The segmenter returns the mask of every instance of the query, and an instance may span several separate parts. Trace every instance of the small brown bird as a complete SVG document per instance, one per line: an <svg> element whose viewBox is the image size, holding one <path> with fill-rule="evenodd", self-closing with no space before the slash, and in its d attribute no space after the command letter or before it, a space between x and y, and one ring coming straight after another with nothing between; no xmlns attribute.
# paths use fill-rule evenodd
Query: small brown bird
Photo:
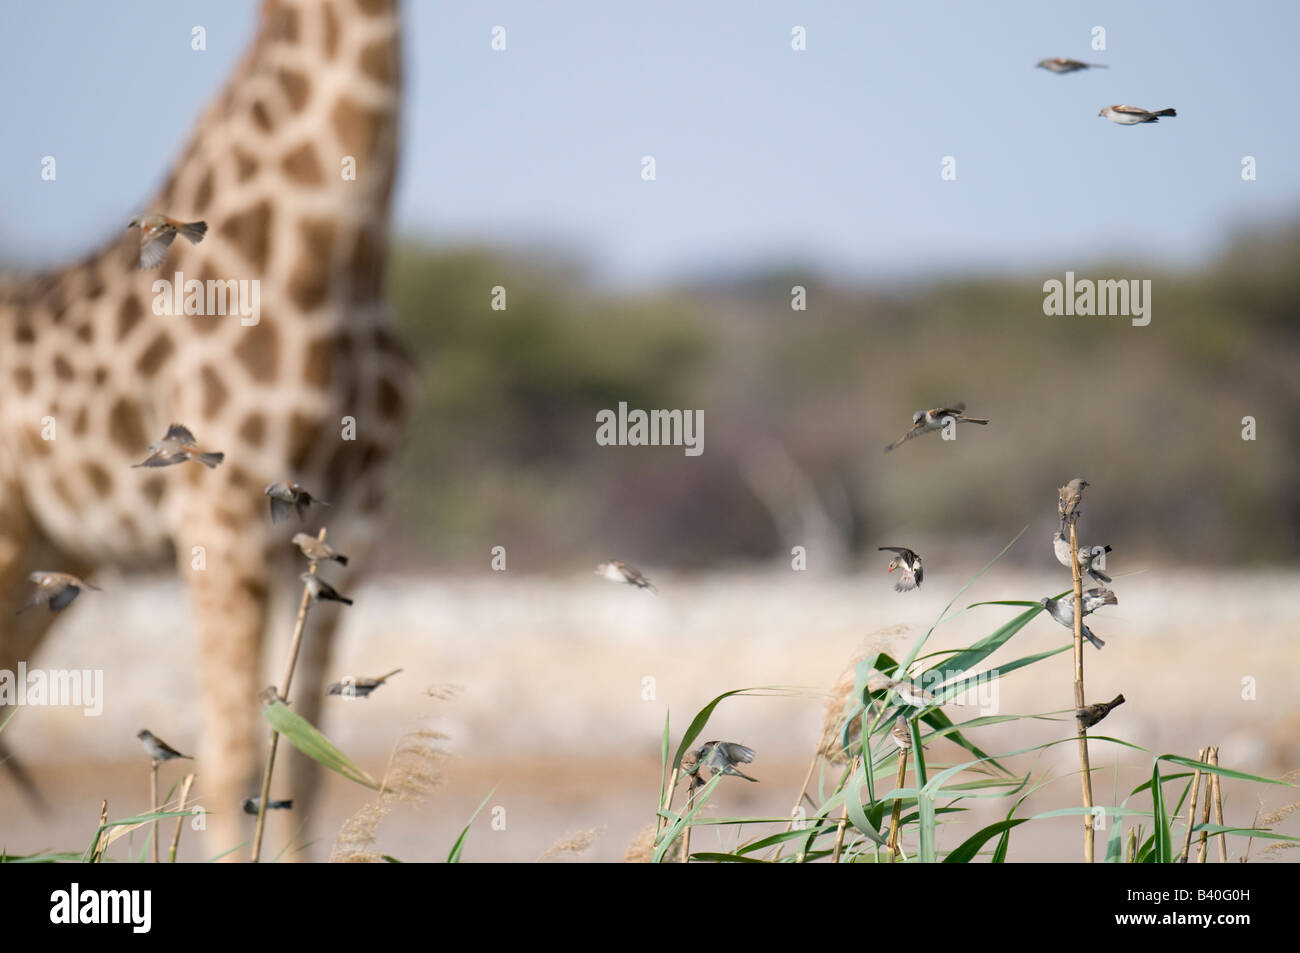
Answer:
<svg viewBox="0 0 1300 953"><path fill-rule="evenodd" d="M884 448L886 452L890 452L907 441L922 434L942 429L945 418L951 418L955 421L984 425L988 424L990 420L964 415L965 404L960 402L948 408L936 408L924 411L919 410L914 412L912 427L898 439Z"/></svg>
<svg viewBox="0 0 1300 953"><path fill-rule="evenodd" d="M623 562L612 560L608 562L599 564L594 571L594 573L609 581L628 584L639 588L648 589L653 593L657 594L657 588L638 570L630 565Z"/></svg>
<svg viewBox="0 0 1300 953"><path fill-rule="evenodd" d="M329 506L326 502L314 497L298 483L291 481L283 481L268 485L263 492L269 497L271 519L273 524L277 524L288 518L291 512L296 510L301 522L308 508L314 504Z"/></svg>
<svg viewBox="0 0 1300 953"><path fill-rule="evenodd" d="M1097 553L1093 547L1079 545L1077 557L1081 574L1090 575L1095 582L1106 584L1112 582L1112 578L1105 574L1096 563L1100 563ZM1053 535L1054 554L1061 565L1068 567L1070 563L1070 543L1061 532ZM1101 555L1108 554L1113 550L1109 544L1101 548Z"/></svg>
<svg viewBox="0 0 1300 953"><path fill-rule="evenodd" d="M139 227L141 236L140 240L139 269L144 270L155 267L162 262L170 245L178 233L182 235L192 243L197 244L202 240L207 230L207 222L199 221L185 223L161 214L140 215L130 221L128 228Z"/></svg>
<svg viewBox="0 0 1300 953"><path fill-rule="evenodd" d="M924 690L913 683L904 680L894 679L887 679L882 686L886 691L894 691L905 704L915 707L926 707L934 702L934 695Z"/></svg>
<svg viewBox="0 0 1300 953"><path fill-rule="evenodd" d="M154 761L162 762L177 758L193 760L190 756L184 755L153 734L149 730L145 729L137 733L137 737L142 743Z"/></svg>
<svg viewBox="0 0 1300 953"><path fill-rule="evenodd" d="M891 732L891 738L901 751L906 751L911 749L912 745L912 738L908 720L904 715L899 715Z"/></svg>
<svg viewBox="0 0 1300 953"><path fill-rule="evenodd" d="M183 463L189 460L196 460L209 468L216 468L224 459L224 453L202 451L196 445L196 439L186 427L177 423L172 423L162 439L149 444L150 456L144 461L132 467L160 467Z"/></svg>
<svg viewBox="0 0 1300 953"><path fill-rule="evenodd" d="M877 547L879 551L891 551L897 554L888 564L888 572L892 573L896 569L901 569L901 574L894 586L895 590L901 592L909 591L919 587L923 578L923 573L921 557L913 551L907 548L888 546Z"/></svg>
<svg viewBox="0 0 1300 953"><path fill-rule="evenodd" d="M292 539L304 556L313 562L324 560L333 560L344 566L348 565L348 557L336 551L327 543L310 534L299 532Z"/></svg>
<svg viewBox="0 0 1300 953"><path fill-rule="evenodd" d="M305 583L312 602L327 601L337 601L350 606L354 604L352 600L341 595L318 576L304 572L298 577Z"/></svg>
<svg viewBox="0 0 1300 953"><path fill-rule="evenodd" d="M102 590L70 574L55 572L37 571L29 574L28 580L37 586L25 605L14 614L19 614L38 605L47 604L51 612L56 612L65 608L75 600L83 589Z"/></svg>
<svg viewBox="0 0 1300 953"><path fill-rule="evenodd" d="M1081 478L1074 478L1058 489L1058 512L1061 522L1061 533L1063 534L1067 520L1074 521L1078 516L1083 490L1091 484ZM1064 564L1068 566L1068 555Z"/></svg>
<svg viewBox="0 0 1300 953"><path fill-rule="evenodd" d="M1114 123L1127 125L1158 122L1159 117L1176 117L1177 113L1174 108L1168 108L1152 111L1129 105L1114 105L1104 107L1100 110L1098 115L1106 118Z"/></svg>
<svg viewBox="0 0 1300 953"><path fill-rule="evenodd" d="M1076 716L1082 728L1089 728L1104 719L1111 710L1125 702L1124 694L1119 694L1110 702L1093 704L1076 710Z"/></svg>
<svg viewBox="0 0 1300 953"><path fill-rule="evenodd" d="M1102 64L1095 64L1064 58L1043 59L1035 65L1039 68L1043 68L1057 74L1063 74L1093 68L1109 68Z"/></svg>
<svg viewBox="0 0 1300 953"><path fill-rule="evenodd" d="M399 668L379 677L348 677L329 686L326 694L333 695L341 695L345 697L366 697L393 675L400 673L403 669Z"/></svg>
<svg viewBox="0 0 1300 953"><path fill-rule="evenodd" d="M245 798L242 804L242 809L244 813L252 815L257 815L259 811L260 801L260 796ZM268 800L267 805L267 810L274 810L278 809L287 810L291 810L293 805L292 799L287 800Z"/></svg>

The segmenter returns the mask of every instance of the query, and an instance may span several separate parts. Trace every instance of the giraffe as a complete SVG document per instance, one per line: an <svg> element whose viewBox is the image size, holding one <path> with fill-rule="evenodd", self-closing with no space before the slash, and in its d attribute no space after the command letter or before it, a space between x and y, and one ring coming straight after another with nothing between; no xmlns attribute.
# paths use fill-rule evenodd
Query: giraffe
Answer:
<svg viewBox="0 0 1300 953"><path fill-rule="evenodd" d="M0 286L0 670L32 658L50 622L50 612L16 615L33 569L59 569L85 576L106 563L131 569L173 564L188 591L200 663L199 781L209 808L207 856L248 839L247 822L237 805L255 789L266 737L257 706L264 629L287 622L267 618L273 588L297 589L297 571L276 570L281 559L302 561L288 541L294 532L327 522L332 544L360 554L374 534L386 465L399 439L414 380L383 298L390 200L396 168L401 69L398 0L264 0L254 41L225 86L201 117L159 193L146 206L122 211L123 234L75 266ZM170 314L153 282L258 280L261 306L257 315ZM313 612L292 694L296 711L316 722L330 640L340 609ZM174 241L160 268L138 271L139 232L124 225L142 209L209 224L203 242ZM183 423L226 458L217 469L191 464L158 469L132 469L173 421ZM263 486L293 478L331 504L325 515L272 527ZM310 768L295 790L300 805L311 803ZM334 572L339 587L356 581Z"/></svg>

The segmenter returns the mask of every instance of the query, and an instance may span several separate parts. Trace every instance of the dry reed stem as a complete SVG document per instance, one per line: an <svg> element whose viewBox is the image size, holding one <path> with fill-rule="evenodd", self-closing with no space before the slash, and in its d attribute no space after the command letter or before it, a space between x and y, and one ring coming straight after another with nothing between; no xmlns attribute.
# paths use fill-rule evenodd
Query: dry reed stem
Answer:
<svg viewBox="0 0 1300 953"><path fill-rule="evenodd" d="M1206 788L1200 821L1203 826L1209 823L1212 798L1212 778L1218 776L1207 771L1206 776ZM1207 845L1208 833L1202 829L1199 839L1197 853L1197 863L1205 863L1207 858ZM1207 764L1213 764L1217 749L1213 747L1207 747L1205 760Z"/></svg>
<svg viewBox="0 0 1300 953"><path fill-rule="evenodd" d="M1084 684L1083 645L1082 577L1078 561L1078 546L1075 519L1070 517L1070 546L1073 587L1074 697L1076 710L1086 708ZM1077 726L1081 775L1082 799L1087 812L1084 816L1084 862L1091 864L1094 859L1094 820L1091 810L1093 806L1089 753L1086 728Z"/></svg>
<svg viewBox="0 0 1300 953"><path fill-rule="evenodd" d="M838 863L848 822L847 801L848 794L847 781L853 778L860 760L855 756L850 765L846 781L844 785L845 797L845 802L840 820L838 824L832 852L832 863Z"/></svg>
<svg viewBox="0 0 1300 953"><path fill-rule="evenodd" d="M250 859L254 864L259 861L271 784L278 743L279 733L273 729L270 736L268 756L261 787L258 813ZM292 639L290 654L281 688L277 693L287 705L293 673L295 669L310 604L310 591L305 583ZM318 562L312 559L308 572L311 576L317 574ZM316 537L322 543L326 537L326 530L323 526Z"/></svg>
<svg viewBox="0 0 1300 953"><path fill-rule="evenodd" d="M98 863L108 843L108 830L106 826L108 819L108 813L107 800L102 800L100 822L101 832L97 840L95 848L92 854L92 863Z"/></svg>
<svg viewBox="0 0 1300 953"><path fill-rule="evenodd" d="M1214 820L1217 825L1224 826L1223 813L1219 774L1214 774L1211 780L1211 786L1214 808ZM1228 863L1228 855L1225 834L1221 833L1216 836L1219 848L1220 863ZM1218 747L1214 749L1211 763L1218 767Z"/></svg>
<svg viewBox="0 0 1300 953"><path fill-rule="evenodd" d="M155 759L151 761L151 813L156 813L158 809L158 771L160 762ZM154 819L152 826L152 845L153 863L159 863L158 837L158 820Z"/></svg>
<svg viewBox="0 0 1300 953"><path fill-rule="evenodd" d="M1194 772L1191 794L1189 801L1186 825L1185 840L1178 863L1187 863L1189 858L1193 828L1195 821L1195 811L1200 789L1201 771L1199 767ZM1198 762L1205 762L1207 753L1206 748L1198 749Z"/></svg>
<svg viewBox="0 0 1300 953"><path fill-rule="evenodd" d="M1136 828L1130 828L1126 849L1125 863L1134 863L1136 858L1137 844L1137 835Z"/></svg>
<svg viewBox="0 0 1300 953"><path fill-rule="evenodd" d="M184 776L176 810L183 812L192 785L196 776L192 771ZM169 849L169 863L175 863L180 836L185 818L182 816L177 818L176 828Z"/></svg>
<svg viewBox="0 0 1300 953"><path fill-rule="evenodd" d="M887 845L891 852L891 861L902 852L899 845L899 825L901 814L901 797L895 799L891 813L890 830ZM901 789L905 783L908 758L910 753L910 749L900 749L898 774L895 787Z"/></svg>

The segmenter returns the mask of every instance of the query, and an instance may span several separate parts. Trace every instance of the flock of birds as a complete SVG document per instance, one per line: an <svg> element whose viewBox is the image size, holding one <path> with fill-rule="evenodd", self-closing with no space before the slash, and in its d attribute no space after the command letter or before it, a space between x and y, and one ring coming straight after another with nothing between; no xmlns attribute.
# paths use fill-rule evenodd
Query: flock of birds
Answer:
<svg viewBox="0 0 1300 953"><path fill-rule="evenodd" d="M148 445L148 457L132 468L154 468L178 465L194 461L212 470L225 460L225 453L202 449L192 432L182 424L172 423L161 439ZM36 570L27 577L35 588L17 614L41 605L48 606L50 613L59 612L71 605L84 590L102 591L97 587L69 573ZM268 499L271 523L278 526L296 512L302 522L311 506L329 506L295 481L285 480L265 486L264 493ZM349 558L318 537L299 531L291 539L315 571L321 562L334 561L345 567ZM325 693L352 698L365 698L402 669L397 669L379 677L347 677L330 685ZM332 601L351 606L354 601L342 595L313 571L300 574L311 602ZM155 764L179 758L190 759L145 728L136 735ZM258 813L259 798L247 798L241 806L246 813ZM292 809L292 800L267 801L270 809ZM142 262L148 241L165 241L168 245L175 234L163 238L142 239Z"/></svg>
<svg viewBox="0 0 1300 953"><path fill-rule="evenodd" d="M689 780L692 794L709 778L719 773L756 781L736 767L753 762L754 749L735 742L712 740L682 757L681 771ZM1078 544L1077 557L1080 574L1099 584L1082 592L1082 614L1086 617L1104 606L1119 604L1116 594L1107 586L1114 580L1104 572L1104 556L1112 551L1112 545L1089 547ZM1083 493L1090 484L1082 478L1073 478L1058 489L1058 513L1061 528L1051 536L1055 559L1067 569L1071 564L1071 545L1065 534L1067 523L1073 525L1080 514ZM911 428L884 450L888 453L913 438L960 422L987 425L990 420L966 415L963 402L949 406L915 411ZM887 566L888 572L901 571L894 590L904 592L918 589L923 580L923 559L909 547L882 546L877 549L895 553ZM594 573L609 581L659 592L643 572L622 561L612 560L599 564ZM935 696L907 680L887 678L879 688L894 693L905 706L919 710L935 703ZM1073 632L1074 618L1073 598L1069 596L1055 597L1043 597L1039 603L1056 622ZM1122 693L1110 702L1096 703L1074 710L1080 727L1089 728L1101 721L1112 709L1126 702ZM909 751L913 743L908 718L900 712L889 736L900 751ZM1081 635L1099 650L1106 644L1086 625L1081 625Z"/></svg>
<svg viewBox="0 0 1300 953"><path fill-rule="evenodd" d="M1177 113L1173 108L1150 110L1129 105L1117 104L1103 107L1098 114L1114 123L1128 125L1158 122L1160 117L1176 117ZM1108 68L1103 65L1062 58L1052 58L1039 61L1036 66L1057 74L1063 74L1098 68Z"/></svg>

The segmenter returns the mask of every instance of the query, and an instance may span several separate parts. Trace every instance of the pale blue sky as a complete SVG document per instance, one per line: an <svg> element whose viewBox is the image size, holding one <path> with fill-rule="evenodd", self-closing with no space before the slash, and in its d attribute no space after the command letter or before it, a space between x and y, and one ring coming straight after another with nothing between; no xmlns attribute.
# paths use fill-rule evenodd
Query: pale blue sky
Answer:
<svg viewBox="0 0 1300 953"><path fill-rule="evenodd" d="M865 3L698 0L458 3L415 0L406 4L408 101L396 219L400 232L443 242L475 241L568 248L609 282L636 286L788 259L863 280L938 270L1055 272L1120 255L1194 264L1213 254L1233 227L1300 213L1300 125L1296 120L1294 68L1300 5L1293 2ZM218 87L251 36L258 5L250 0L203 3L172 0L67 0L8 7L0 44L0 258L27 265L56 262L91 249L122 226L158 183L203 103ZM1180 116L1150 126L1118 127L1096 116L1101 105L1176 106ZM1107 63L1110 69L1058 76L1032 67L1050 55ZM58 158L58 183L41 182L38 163L46 153ZM658 182L642 182L639 159L648 153L658 160ZM1259 181L1242 182L1239 162L1248 153L1258 159ZM795 24L807 27L808 51L790 51L790 31ZM190 52L190 27L207 27L208 51ZM939 179L942 156L957 157L957 182ZM490 29L506 26L508 51L489 49ZM1107 51L1091 51L1090 30L1106 27Z"/></svg>

